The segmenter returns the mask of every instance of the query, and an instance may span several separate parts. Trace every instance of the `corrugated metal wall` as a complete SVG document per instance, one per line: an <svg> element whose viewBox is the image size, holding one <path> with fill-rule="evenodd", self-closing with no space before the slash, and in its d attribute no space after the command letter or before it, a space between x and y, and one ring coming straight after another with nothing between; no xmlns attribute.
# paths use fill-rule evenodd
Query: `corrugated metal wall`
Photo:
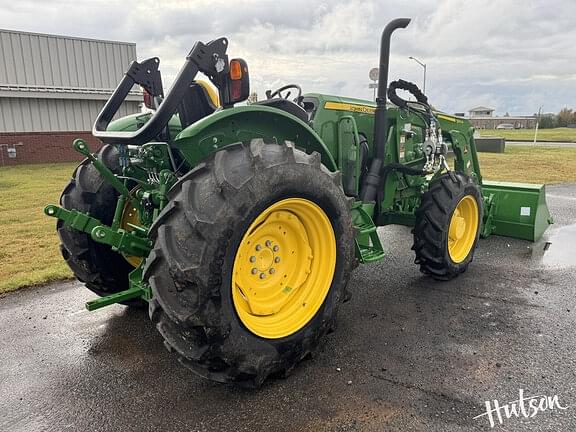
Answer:
<svg viewBox="0 0 576 432"><path fill-rule="evenodd" d="M136 44L71 38L67 37L0 30L0 84L111 89L115 88L131 61L136 59Z"/></svg>
<svg viewBox="0 0 576 432"><path fill-rule="evenodd" d="M51 99L19 98L0 98L0 132L36 132L59 131L90 131L95 120L105 101L97 100ZM125 102L120 108L116 117L125 116L139 111L139 102Z"/></svg>
<svg viewBox="0 0 576 432"><path fill-rule="evenodd" d="M132 61L136 59L136 44L118 42L82 39L60 36L0 30L0 132L90 131L98 113ZM130 95L117 116L138 112L142 98L138 95Z"/></svg>

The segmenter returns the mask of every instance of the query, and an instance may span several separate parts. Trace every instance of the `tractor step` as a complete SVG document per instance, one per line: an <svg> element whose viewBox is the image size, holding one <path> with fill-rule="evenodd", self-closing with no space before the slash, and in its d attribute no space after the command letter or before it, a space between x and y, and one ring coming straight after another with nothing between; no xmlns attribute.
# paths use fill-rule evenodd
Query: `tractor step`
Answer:
<svg viewBox="0 0 576 432"><path fill-rule="evenodd" d="M367 246L358 244L360 254L362 263L368 263L376 261L382 259L385 255L384 251L375 247Z"/></svg>
<svg viewBox="0 0 576 432"><path fill-rule="evenodd" d="M362 263L368 263L377 261L383 258L385 254L377 232L377 228L370 215L373 211L373 204L368 204L356 203L352 209L354 226L357 231L357 235L355 240L356 258Z"/></svg>
<svg viewBox="0 0 576 432"><path fill-rule="evenodd" d="M377 227L373 224L375 223L367 224L369 223L362 223L358 225L355 225L355 227L359 232L360 235L367 235L372 233L376 231Z"/></svg>

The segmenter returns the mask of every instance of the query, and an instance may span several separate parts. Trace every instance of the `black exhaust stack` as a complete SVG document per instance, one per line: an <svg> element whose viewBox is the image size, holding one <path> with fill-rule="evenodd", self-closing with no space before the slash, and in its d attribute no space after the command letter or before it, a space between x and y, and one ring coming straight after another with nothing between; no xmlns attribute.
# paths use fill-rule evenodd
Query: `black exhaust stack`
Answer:
<svg viewBox="0 0 576 432"><path fill-rule="evenodd" d="M390 54L390 42L392 33L397 29L407 27L411 20L408 18L399 18L389 22L383 31L381 40L378 91L376 101L377 105L375 112L374 127L374 138L375 156L367 174L366 174L360 197L364 203L375 201L378 189L381 187L381 173L386 151L386 144L388 132L386 100Z"/></svg>

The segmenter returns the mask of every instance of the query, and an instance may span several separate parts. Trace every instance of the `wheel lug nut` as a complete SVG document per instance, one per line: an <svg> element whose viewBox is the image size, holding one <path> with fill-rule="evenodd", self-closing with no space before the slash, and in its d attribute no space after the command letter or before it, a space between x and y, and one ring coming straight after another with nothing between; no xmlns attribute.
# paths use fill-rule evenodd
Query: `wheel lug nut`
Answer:
<svg viewBox="0 0 576 432"><path fill-rule="evenodd" d="M250 258L250 262L255 262L256 261L256 257L255 256L251 256Z"/></svg>
<svg viewBox="0 0 576 432"><path fill-rule="evenodd" d="M252 274L255 274L259 271L255 268L254 268L251 270Z"/></svg>
<svg viewBox="0 0 576 432"><path fill-rule="evenodd" d="M272 244L270 240L266 240L265 245L268 247L272 246L270 245Z"/></svg>
<svg viewBox="0 0 576 432"><path fill-rule="evenodd" d="M281 257L276 257L274 261L276 262L274 263L279 263L281 259L279 258Z"/></svg>
<svg viewBox="0 0 576 432"><path fill-rule="evenodd" d="M260 251L261 249L261 245L259 244L257 244L255 248L257 250L255 251Z"/></svg>
<svg viewBox="0 0 576 432"><path fill-rule="evenodd" d="M279 248L276 244L273 248L273 251L276 252L280 249Z"/></svg>
<svg viewBox="0 0 576 432"><path fill-rule="evenodd" d="M273 268L272 267L269 271L270 274L274 274L275 273L275 269Z"/></svg>
<svg viewBox="0 0 576 432"><path fill-rule="evenodd" d="M263 279L267 276L263 273L260 274L260 279Z"/></svg>

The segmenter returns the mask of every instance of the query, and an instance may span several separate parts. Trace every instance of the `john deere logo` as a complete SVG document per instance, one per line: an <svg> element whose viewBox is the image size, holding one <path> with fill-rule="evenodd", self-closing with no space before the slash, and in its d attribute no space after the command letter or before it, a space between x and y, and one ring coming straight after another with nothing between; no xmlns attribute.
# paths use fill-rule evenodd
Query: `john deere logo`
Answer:
<svg viewBox="0 0 576 432"><path fill-rule="evenodd" d="M345 111L358 112L368 114L374 114L376 108L368 105L353 104L347 103L330 102L326 102L324 108L330 110L338 110Z"/></svg>

